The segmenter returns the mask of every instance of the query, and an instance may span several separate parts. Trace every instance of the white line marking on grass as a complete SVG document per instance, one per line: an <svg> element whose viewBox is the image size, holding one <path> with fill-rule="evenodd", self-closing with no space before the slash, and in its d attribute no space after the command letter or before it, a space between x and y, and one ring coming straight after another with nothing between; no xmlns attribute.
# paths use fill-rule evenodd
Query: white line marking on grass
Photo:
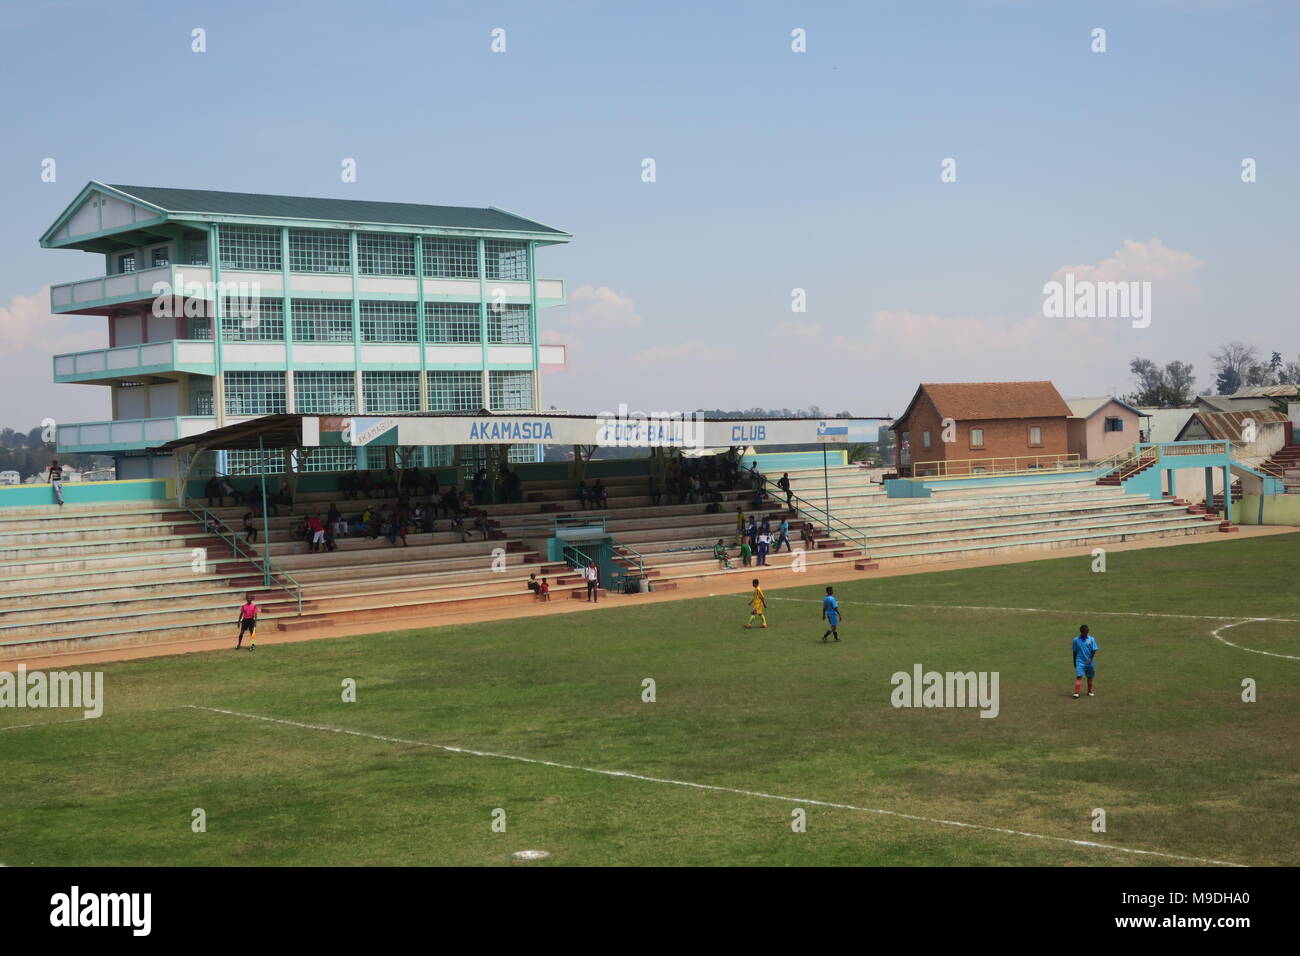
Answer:
<svg viewBox="0 0 1300 956"><path fill-rule="evenodd" d="M865 807L807 798L798 798L742 789L655 777L629 772L592 768L527 757L483 751L375 734L366 732L198 705L182 705L187 708L240 717L304 729L328 732L473 756L493 758L600 775L778 801L793 804L802 804L888 816L912 821L1021 837L1178 861L1242 868L1245 864L1199 858L1157 851L1130 848L1090 841L1045 835L994 826L933 818L891 810Z"/></svg>
<svg viewBox="0 0 1300 956"><path fill-rule="evenodd" d="M870 602L843 600L839 603L859 606L946 610L962 610L1040 613L1086 616L1129 616L1153 618L1167 618L1243 622L1240 615L1208 615L1126 611L1083 611L1064 609L1014 607L914 604L883 602ZM769 596L768 600L787 601L798 603L817 604L821 599L807 599L773 596ZM1289 623L1300 623L1300 619L1272 618L1249 618L1253 621Z"/></svg>
<svg viewBox="0 0 1300 956"><path fill-rule="evenodd" d="M54 721L48 721L36 723L0 727L0 731L6 731L20 729L78 722L85 722L90 719L97 719L83 717Z"/></svg>
<svg viewBox="0 0 1300 956"><path fill-rule="evenodd" d="M1231 647L1257 654L1292 660L1300 660L1300 656L1289 655L1254 649L1234 643L1221 636L1221 631L1247 623L1265 622L1277 620L1268 618L1252 618L1223 625L1210 633L1217 640Z"/></svg>

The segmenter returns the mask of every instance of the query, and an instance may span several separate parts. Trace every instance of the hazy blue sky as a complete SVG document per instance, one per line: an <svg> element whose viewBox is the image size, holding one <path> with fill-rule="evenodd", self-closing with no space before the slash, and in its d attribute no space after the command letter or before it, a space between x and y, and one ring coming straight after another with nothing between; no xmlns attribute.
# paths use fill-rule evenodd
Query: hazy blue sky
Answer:
<svg viewBox="0 0 1300 956"><path fill-rule="evenodd" d="M102 318L50 318L46 285L102 272L102 258L38 248L37 238L87 181L502 207L572 232L575 241L540 253L540 274L567 280L571 305L542 313L546 340L570 343L570 370L543 380L544 401L575 410L814 404L869 415L900 412L919 381L1051 378L1068 397L1128 389L1130 357L1191 361L1209 386L1209 350L1232 337L1296 358L1300 345L1296 305L1300 12L1292 2L1164 2L528 3L91 3L0 3L4 216L0 234L0 384L4 425L107 417L107 389L50 384L50 355L107 343ZM1041 316L1043 284L1066 269L1100 278L1153 281L1152 325L1138 330L1125 319L1058 320ZM340 182L342 158L357 159L359 182ZM207 53L190 52L192 28L207 30ZM40 161L57 160L58 182L40 182ZM1244 157L1258 161L1258 182L1240 181ZM490 52L491 29L506 29L506 53ZM940 183L940 162L956 159L957 182ZM792 29L807 30L807 53L791 52ZM807 290L807 312L791 312L793 288ZM641 182L643 158L657 161L657 182ZM1106 53L1091 52L1093 28L1106 29Z"/></svg>

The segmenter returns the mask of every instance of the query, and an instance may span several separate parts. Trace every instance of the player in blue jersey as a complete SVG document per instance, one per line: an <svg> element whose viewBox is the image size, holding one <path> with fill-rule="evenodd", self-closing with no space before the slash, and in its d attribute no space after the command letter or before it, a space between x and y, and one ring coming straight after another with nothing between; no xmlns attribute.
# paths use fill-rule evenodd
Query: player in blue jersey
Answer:
<svg viewBox="0 0 1300 956"><path fill-rule="evenodd" d="M827 621L829 628L823 635L822 642L826 643L827 637L833 635L836 642L840 641L837 630L840 619L839 604L833 593L833 588L829 586L826 589L826 595L823 600L822 618Z"/></svg>
<svg viewBox="0 0 1300 956"><path fill-rule="evenodd" d="M1087 625L1081 625L1078 636L1072 640L1072 659L1076 673L1073 698L1079 698L1081 689L1082 677L1087 677L1087 696L1094 697L1095 658L1099 650L1098 642L1090 633Z"/></svg>

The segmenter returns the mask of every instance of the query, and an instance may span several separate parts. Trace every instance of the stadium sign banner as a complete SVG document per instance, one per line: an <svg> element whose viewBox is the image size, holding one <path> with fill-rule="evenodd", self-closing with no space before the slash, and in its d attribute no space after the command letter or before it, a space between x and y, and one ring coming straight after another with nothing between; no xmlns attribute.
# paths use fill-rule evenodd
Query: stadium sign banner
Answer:
<svg viewBox="0 0 1300 956"><path fill-rule="evenodd" d="M832 419L749 419L707 420L695 415L675 413L628 413L623 405L618 413L595 416L495 415L384 417L380 416L310 417L302 418L302 442L305 447L512 444L594 445L604 447L628 447L697 449L738 445L804 445L874 441L878 430L874 420Z"/></svg>

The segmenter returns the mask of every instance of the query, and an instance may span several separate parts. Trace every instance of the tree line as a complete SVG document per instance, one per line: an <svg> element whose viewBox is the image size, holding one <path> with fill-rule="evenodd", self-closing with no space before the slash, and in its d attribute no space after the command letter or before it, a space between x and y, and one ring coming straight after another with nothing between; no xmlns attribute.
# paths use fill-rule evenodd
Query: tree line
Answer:
<svg viewBox="0 0 1300 956"><path fill-rule="evenodd" d="M16 470L24 480L30 475L42 473L55 458L79 471L83 471L111 463L111 459L91 454L72 454L61 456L56 453L54 445L42 441L43 427L39 425L24 433L9 427L0 430L0 471Z"/></svg>
<svg viewBox="0 0 1300 956"><path fill-rule="evenodd" d="M1247 388L1281 385L1300 385L1300 354L1295 361L1286 361L1280 351L1272 351L1266 361L1257 348L1238 341L1219 345L1210 356L1215 376L1214 391L1206 387L1199 394L1230 395ZM1136 406L1179 407L1191 404L1196 395L1196 378L1192 364L1174 360L1162 366L1147 358L1137 357L1130 362L1130 370L1136 383L1134 391L1121 398Z"/></svg>

